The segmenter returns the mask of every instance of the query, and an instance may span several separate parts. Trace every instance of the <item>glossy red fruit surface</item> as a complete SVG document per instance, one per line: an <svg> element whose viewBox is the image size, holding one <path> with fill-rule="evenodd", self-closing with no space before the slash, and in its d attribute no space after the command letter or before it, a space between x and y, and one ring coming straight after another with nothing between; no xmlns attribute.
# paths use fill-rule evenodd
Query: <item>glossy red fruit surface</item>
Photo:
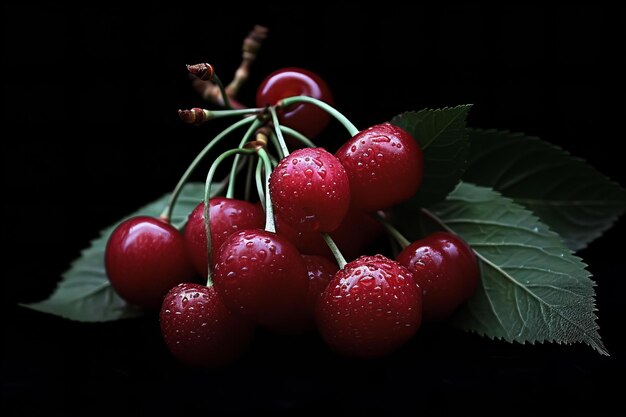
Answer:
<svg viewBox="0 0 626 417"><path fill-rule="evenodd" d="M364 254L364 251L384 233L384 229L379 221L378 221L369 214L362 211L349 210L344 219L337 229L329 233L332 238L341 251L345 259L349 260L353 260ZM311 255L318 255L334 261L334 257L320 233L316 232L304 232L296 230L292 227L278 215L275 217L277 233L285 237L293 243L302 254Z"/></svg>
<svg viewBox="0 0 626 417"><path fill-rule="evenodd" d="M396 260L412 272L415 281L423 291L423 303L424 319L430 321L442 320L450 316L460 305L471 297L477 286L479 278L479 268L475 255L469 246L460 238L450 233L444 232L436 232L419 241L414 242L407 247L397 256Z"/></svg>
<svg viewBox="0 0 626 417"><path fill-rule="evenodd" d="M213 281L216 289L224 303L235 312L243 315L258 323L271 327L280 327L287 322L291 313L305 300L308 284L306 265L296 247L285 238L276 234L257 229L250 229L230 235L223 244L216 259Z"/></svg>
<svg viewBox="0 0 626 417"><path fill-rule="evenodd" d="M295 230L317 232L330 232L336 229L342 221L348 210L350 203L350 191L349 180L345 170L337 158L322 148L306 148L299 149L282 159L270 175L269 185L274 211L292 226Z"/></svg>
<svg viewBox="0 0 626 417"><path fill-rule="evenodd" d="M346 260L353 260L362 255L367 248L384 234L384 229L381 223L368 213L359 210L349 209L348 213L339 227L330 234L337 245L340 249Z"/></svg>
<svg viewBox="0 0 626 417"><path fill-rule="evenodd" d="M389 123L384 123L370 127L360 132L344 144L335 154L345 168L350 180L350 187L353 206L362 210L371 211L388 208L406 200L415 194L421 182L423 174L423 158L421 148L413 137L406 131Z"/></svg>
<svg viewBox="0 0 626 417"><path fill-rule="evenodd" d="M295 229L277 213L275 213L275 222L277 234L281 235L291 242L303 254L324 256L333 259L332 254L326 243L319 232L301 231Z"/></svg>
<svg viewBox="0 0 626 417"><path fill-rule="evenodd" d="M301 255L306 265L308 277L308 284L306 298L290 316L289 322L281 331L289 333L301 333L315 328L315 322L314 317L316 305L321 298L329 282L331 281L338 269L337 265L326 258L321 256L309 255Z"/></svg>
<svg viewBox="0 0 626 417"><path fill-rule="evenodd" d="M345 355L360 357L376 357L385 355L393 351L409 340L416 332L421 324L422 310L422 296L409 271L398 263L381 255L363 256L347 264L344 269L340 270L328 285L316 309L316 320L318 328L323 338L332 349Z"/></svg>
<svg viewBox="0 0 626 417"><path fill-rule="evenodd" d="M246 201L221 197L213 197L209 203L210 211L212 254L214 259L219 249L228 236L238 231L254 228L262 228L264 224L264 214L260 206ZM192 262L196 270L201 276L207 277L208 263L204 210L204 202L200 202L189 216L184 233L185 244Z"/></svg>
<svg viewBox="0 0 626 417"><path fill-rule="evenodd" d="M186 252L183 237L177 229L162 220L145 216L138 216L122 222L113 232L109 238L105 252L105 266L107 275L113 288L123 299L132 304L148 309L159 309L164 296L171 288L180 283L192 281L195 276L195 272Z"/></svg>
<svg viewBox="0 0 626 417"><path fill-rule="evenodd" d="M257 91L256 100L257 108L276 104L281 100L288 97L302 95L315 98L332 105L333 101L332 95L325 81L315 73L301 68L283 68L272 73L263 81ZM330 115L318 107L309 103L298 103L283 109L279 110L279 119L280 123L292 128L310 138L314 138L325 129L330 120Z"/></svg>
<svg viewBox="0 0 626 417"><path fill-rule="evenodd" d="M218 367L229 363L239 357L252 338L254 326L249 321L234 314L222 303L213 287L207 287L202 285L185 283L180 284L169 291L164 299L160 314L160 323L162 335L167 346L173 355L182 362L192 366L209 367Z"/></svg>

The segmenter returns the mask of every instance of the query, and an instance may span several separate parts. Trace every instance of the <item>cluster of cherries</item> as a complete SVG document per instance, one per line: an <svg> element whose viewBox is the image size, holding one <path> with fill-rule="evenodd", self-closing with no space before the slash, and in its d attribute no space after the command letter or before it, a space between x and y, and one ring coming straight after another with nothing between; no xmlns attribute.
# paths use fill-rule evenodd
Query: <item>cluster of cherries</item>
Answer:
<svg viewBox="0 0 626 417"><path fill-rule="evenodd" d="M331 120L327 110L333 99L323 79L308 71L291 68L272 73L258 89L255 118L272 127L283 146L282 158L263 170L266 193L259 202L217 196L200 202L190 215L182 233L168 222L169 218L135 217L121 223L111 235L106 248L105 267L112 286L125 301L147 309L160 310L161 329L166 345L177 359L194 366L220 366L233 360L245 349L257 324L281 333L300 333L316 328L330 347L341 354L359 357L378 357L392 352L413 337L423 321L444 320L472 295L480 275L475 257L468 245L452 233L438 232L410 244L403 238L404 248L393 260L380 254L361 255L385 230L398 232L385 220L385 210L412 197L420 186L423 170L422 152L416 140L405 130L385 122L357 132L333 154L320 147L304 147L288 153L278 124L313 137ZM308 101L287 105L286 97L310 97ZM207 286L196 283L198 274L208 279ZM268 108L274 112L274 118L267 118ZM255 144L263 153L267 147Z"/></svg>

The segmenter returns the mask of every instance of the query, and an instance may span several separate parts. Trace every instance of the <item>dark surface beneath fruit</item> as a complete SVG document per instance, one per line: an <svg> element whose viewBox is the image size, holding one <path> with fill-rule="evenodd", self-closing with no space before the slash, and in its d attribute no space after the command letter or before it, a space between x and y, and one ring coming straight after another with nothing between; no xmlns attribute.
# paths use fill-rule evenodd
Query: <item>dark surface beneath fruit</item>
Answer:
<svg viewBox="0 0 626 417"><path fill-rule="evenodd" d="M252 105L256 87L269 72L288 65L309 68L328 81L337 105L359 128L382 122L403 111L473 102L469 126L524 131L560 145L626 186L626 178L619 146L623 140L624 11L600 5L490 5L479 3L405 7L387 2L370 9L359 3L299 6L259 5L247 8L232 4L186 2L184 6L153 5L141 10L99 3L70 6L4 2L3 7L3 166L2 415L176 415L195 411L203 415L250 415L266 412L275 415L446 415L473 412L506 415L623 415L626 410L623 394L626 354L623 332L626 259L623 253L624 219L580 254L595 277L600 331L612 357L602 357L585 346L536 345L524 346L488 340L443 326L424 327L410 343L388 358L364 362L344 359L329 352L317 336L288 337L259 332L245 355L231 367L215 371L200 371L179 366L162 342L156 315L129 321L100 324L75 323L22 308L15 303L40 300L50 293L59 277L97 231L174 187L179 176L208 138L226 125L222 120L199 128L181 123L175 110L203 105L190 87L184 64L210 60L226 83L239 62L241 41L256 22L268 25L271 31L239 100ZM341 127L333 123L318 142L333 151L345 139ZM194 178L202 181L207 166Z"/></svg>

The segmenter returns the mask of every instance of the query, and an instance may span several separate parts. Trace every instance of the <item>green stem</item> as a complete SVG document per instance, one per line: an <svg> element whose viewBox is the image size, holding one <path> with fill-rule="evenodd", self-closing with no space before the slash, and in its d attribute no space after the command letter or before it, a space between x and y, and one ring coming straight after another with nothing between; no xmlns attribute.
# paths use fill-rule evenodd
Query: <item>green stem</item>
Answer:
<svg viewBox="0 0 626 417"><path fill-rule="evenodd" d="M238 116L245 116L249 115L256 114L264 110L263 108L246 108L244 109L240 109L218 110L205 110L205 112L208 111L208 119L213 119L225 117Z"/></svg>
<svg viewBox="0 0 626 417"><path fill-rule="evenodd" d="M281 160L284 158L283 149L281 146L279 141L274 131L273 133L273 130L270 134L270 140L276 149L278 158ZM275 166L278 163L276 162Z"/></svg>
<svg viewBox="0 0 626 417"><path fill-rule="evenodd" d="M289 151L288 149L280 128L280 123L279 123L275 107L270 105L269 110L271 115L275 133L279 143L281 150L282 150L283 158L289 155Z"/></svg>
<svg viewBox="0 0 626 417"><path fill-rule="evenodd" d="M207 244L207 255L209 260L207 278L207 285L209 288L212 284L210 262L212 258L211 254L212 248L210 230L210 206L211 184L216 171L220 163L232 155L237 154L252 154L256 151L252 149L232 149L223 153L215 159L210 168L205 182L204 205L204 211L203 211L205 223L205 229Z"/></svg>
<svg viewBox="0 0 626 417"><path fill-rule="evenodd" d="M234 198L235 187L236 173L238 165L240 161L241 155L236 155L231 168L228 188L226 196L228 198ZM244 145L248 142L250 137L251 137L262 122L256 117L254 121L244 135L242 139L239 144L239 148L243 148Z"/></svg>
<svg viewBox="0 0 626 417"><path fill-rule="evenodd" d="M171 220L173 210L181 191L196 168L209 151L214 147L224 138L233 131L240 127L252 122L248 117L233 124L225 129L207 144L204 149L201 150L196 157L188 167L180 179L171 195L165 208L160 216L162 219L169 223Z"/></svg>
<svg viewBox="0 0 626 417"><path fill-rule="evenodd" d="M343 269L347 263L345 259L340 250L335 243L328 233L321 233L322 236L332 253L335 258L338 265L340 269Z"/></svg>
<svg viewBox="0 0 626 417"><path fill-rule="evenodd" d="M258 154L263 163L265 174L265 211L266 215L265 230L269 232L275 233L276 231L273 210L269 188L269 178L272 171L272 165L268 155L264 148L258 149Z"/></svg>
<svg viewBox="0 0 626 417"><path fill-rule="evenodd" d="M218 74L213 74L213 78L212 81L214 81L220 90L224 103L224 106L227 108L232 109L232 105L231 105L229 97L226 92L223 84L217 75Z"/></svg>
<svg viewBox="0 0 626 417"><path fill-rule="evenodd" d="M283 99L280 103L280 107L286 107L292 104L304 102L313 104L319 107L324 110L336 119L347 129L351 136L356 135L359 131L350 120L341 113L336 109L328 104L320 100L307 96L294 96Z"/></svg>
<svg viewBox="0 0 626 417"><path fill-rule="evenodd" d="M421 212L435 222L445 230L448 232L458 236L457 234L440 219L434 214L428 210L422 207Z"/></svg>
<svg viewBox="0 0 626 417"><path fill-rule="evenodd" d="M411 242L400 232L392 225L381 215L378 213L376 213L376 217L381 224L382 224L386 231L401 247L403 249L410 245Z"/></svg>
<svg viewBox="0 0 626 417"><path fill-rule="evenodd" d="M249 156L246 158L247 166L246 181L245 185L244 194L244 200L249 201L251 197L251 195L252 179L254 174L254 169L253 158Z"/></svg>
<svg viewBox="0 0 626 417"><path fill-rule="evenodd" d="M263 166L263 161L260 159L258 159L257 164L255 176L256 186L258 195L264 210L265 210L265 196L263 180L262 174Z"/></svg>
<svg viewBox="0 0 626 417"><path fill-rule="evenodd" d="M308 147L316 147L315 142L314 144L311 140L301 133L293 129L283 125L280 125L280 130L285 133L290 135Z"/></svg>

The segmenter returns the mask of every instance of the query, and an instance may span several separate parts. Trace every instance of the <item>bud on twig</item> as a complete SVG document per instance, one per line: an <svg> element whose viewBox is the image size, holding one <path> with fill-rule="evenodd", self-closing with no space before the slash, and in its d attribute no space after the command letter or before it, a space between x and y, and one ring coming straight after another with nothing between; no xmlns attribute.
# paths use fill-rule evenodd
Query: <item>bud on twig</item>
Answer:
<svg viewBox="0 0 626 417"><path fill-rule="evenodd" d="M253 29L244 40L242 50L242 59L252 61L256 58L257 53L260 48L263 41L267 36L268 32L267 28L259 25L255 25Z"/></svg>
<svg viewBox="0 0 626 417"><path fill-rule="evenodd" d="M187 68L189 72L197 77L201 80L206 81L213 81L215 73L213 68L210 64L206 63L198 63L200 64L188 65L187 64Z"/></svg>
<svg viewBox="0 0 626 417"><path fill-rule="evenodd" d="M183 122L192 124L199 125L203 123L212 118L211 111L199 108L193 108L190 110L178 110L178 114L180 118Z"/></svg>
<svg viewBox="0 0 626 417"><path fill-rule="evenodd" d="M257 129L255 136L255 140L249 142L244 145L244 148L250 149L254 149L265 148L267 145L271 131L268 127L265 126Z"/></svg>
<svg viewBox="0 0 626 417"><path fill-rule="evenodd" d="M256 25L244 40L242 47L242 61L239 67L236 71L233 79L229 85L225 89L229 97L235 97L242 85L249 77L249 73L252 62L256 59L257 53L261 46L263 40L267 37L268 29L260 25Z"/></svg>

